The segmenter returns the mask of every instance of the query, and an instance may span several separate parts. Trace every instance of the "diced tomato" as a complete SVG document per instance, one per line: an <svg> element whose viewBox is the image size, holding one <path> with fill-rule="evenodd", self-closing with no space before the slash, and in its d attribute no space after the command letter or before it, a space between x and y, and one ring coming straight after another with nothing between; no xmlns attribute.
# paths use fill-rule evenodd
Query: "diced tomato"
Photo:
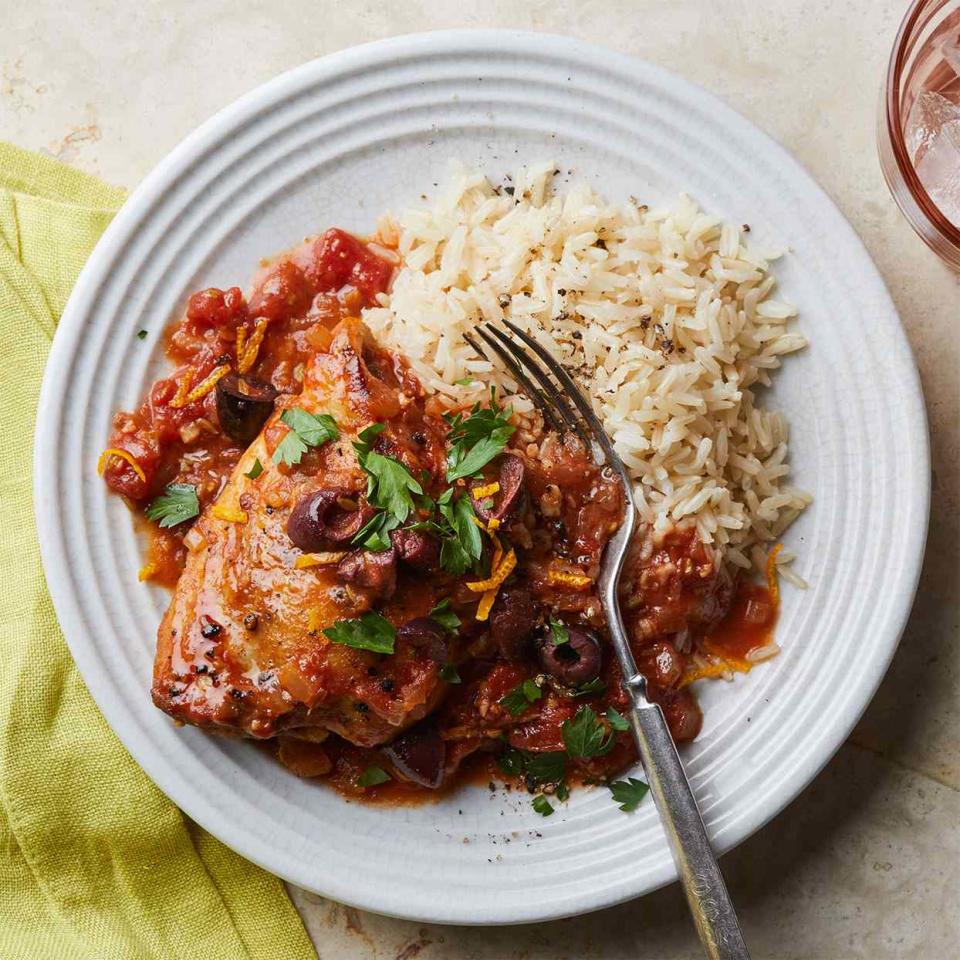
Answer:
<svg viewBox="0 0 960 960"><path fill-rule="evenodd" d="M270 269L252 296L250 302L250 314L255 317L265 316L274 322L303 314L309 305L313 294L309 283L303 272L295 263L285 259Z"/></svg>
<svg viewBox="0 0 960 960"><path fill-rule="evenodd" d="M110 490L134 500L142 500L150 494L160 455L159 444L155 435L146 431L139 431L139 433L124 435L121 442L114 444L119 448L127 451L137 462L144 474L144 479L140 478L130 463L119 457L112 457L104 468L104 478Z"/></svg>
<svg viewBox="0 0 960 960"><path fill-rule="evenodd" d="M197 329L216 327L226 327L234 324L245 313L246 307L242 292L239 288L234 287L225 291L215 288L209 288L195 293L189 298L186 312L187 320Z"/></svg>
<svg viewBox="0 0 960 960"><path fill-rule="evenodd" d="M373 252L355 237L345 231L334 228L327 231L317 240L314 249L312 266L308 273L318 292L334 291L348 284L352 284L362 293L367 304L374 303L377 294L388 288L393 272L393 266Z"/></svg>

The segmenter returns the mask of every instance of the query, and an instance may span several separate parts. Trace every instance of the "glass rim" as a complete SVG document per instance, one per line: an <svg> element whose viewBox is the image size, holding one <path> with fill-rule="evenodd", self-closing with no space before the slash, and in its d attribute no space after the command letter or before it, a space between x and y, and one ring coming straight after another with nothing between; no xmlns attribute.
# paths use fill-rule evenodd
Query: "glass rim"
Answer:
<svg viewBox="0 0 960 960"><path fill-rule="evenodd" d="M900 25L888 63L885 95L887 132L893 156L902 179L920 210L931 226L946 240L954 246L960 248L960 230L939 209L928 193L912 164L904 137L901 110L902 73L909 55L913 52L912 41L944 4L924 0L914 0Z"/></svg>

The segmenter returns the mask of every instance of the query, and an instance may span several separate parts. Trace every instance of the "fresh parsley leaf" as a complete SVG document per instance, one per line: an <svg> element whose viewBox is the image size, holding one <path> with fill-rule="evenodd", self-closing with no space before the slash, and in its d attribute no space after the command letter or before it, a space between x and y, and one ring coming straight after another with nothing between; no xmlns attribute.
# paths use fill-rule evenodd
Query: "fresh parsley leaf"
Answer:
<svg viewBox="0 0 960 960"><path fill-rule="evenodd" d="M152 521L158 521L160 528L169 528L191 519L200 513L199 500L194 486L189 484L171 484L166 487L165 492L152 501L145 510L145 516Z"/></svg>
<svg viewBox="0 0 960 960"><path fill-rule="evenodd" d="M384 654L393 654L396 631L390 622L377 613L369 612L358 619L340 620L322 631L333 642L358 649L363 649Z"/></svg>
<svg viewBox="0 0 960 960"><path fill-rule="evenodd" d="M362 787L366 787L375 786L386 782L391 779L390 775L382 768L376 765L370 765L360 774L357 780L357 784Z"/></svg>
<svg viewBox="0 0 960 960"><path fill-rule="evenodd" d="M598 677L586 683L581 685L576 689L575 696L591 696L600 694L604 692L606 688L606 683Z"/></svg>
<svg viewBox="0 0 960 960"><path fill-rule="evenodd" d="M283 463L291 466L299 464L308 447L294 430L290 430L284 436L274 451L272 458L274 463Z"/></svg>
<svg viewBox="0 0 960 960"><path fill-rule="evenodd" d="M462 575L471 567L471 558L462 547L458 541L453 539L444 539L441 544L440 564L443 570L456 576Z"/></svg>
<svg viewBox="0 0 960 960"><path fill-rule="evenodd" d="M510 776L520 776L523 772L525 763L525 759L522 752L513 748L508 747L502 753L497 756L496 761L499 768L505 773Z"/></svg>
<svg viewBox="0 0 960 960"><path fill-rule="evenodd" d="M620 804L620 810L627 812L633 811L645 797L649 790L648 784L632 777L625 781L615 781L609 785L614 801Z"/></svg>
<svg viewBox="0 0 960 960"><path fill-rule="evenodd" d="M462 681L456 667L451 664L446 664L440 668L440 678L445 682L449 684L460 684Z"/></svg>
<svg viewBox="0 0 960 960"><path fill-rule="evenodd" d="M526 679L500 698L499 703L512 716L516 716L524 712L528 706L542 697L543 693L540 687L531 679Z"/></svg>
<svg viewBox="0 0 960 960"><path fill-rule="evenodd" d="M328 414L313 415L298 407L294 407L284 411L281 415L280 420L296 432L303 441L310 447L316 447L330 440L336 440L339 436L339 430L332 416Z"/></svg>
<svg viewBox="0 0 960 960"><path fill-rule="evenodd" d="M439 624L447 631L455 634L461 625L461 621L457 614L450 607L450 602L449 598L445 598L428 613L428 617L432 619Z"/></svg>
<svg viewBox="0 0 960 960"><path fill-rule="evenodd" d="M544 817L552 815L554 813L554 809L545 796L540 794L533 798L532 805L534 810L539 814Z"/></svg>
<svg viewBox="0 0 960 960"><path fill-rule="evenodd" d="M552 639L555 646L559 646L569 642L569 632L566 626L561 622L556 620L551 617L549 623L550 630Z"/></svg>
<svg viewBox="0 0 960 960"><path fill-rule="evenodd" d="M361 529L353 539L352 543L361 545L367 549L376 552L387 550L391 547L390 532L400 526L400 520L381 511L377 513Z"/></svg>
<svg viewBox="0 0 960 960"><path fill-rule="evenodd" d="M613 733L609 735L590 706L580 706L573 720L567 720L562 724L561 733L568 755L572 758L590 758L606 755L614 744Z"/></svg>
<svg viewBox="0 0 960 960"><path fill-rule="evenodd" d="M557 784L555 794L559 802L565 802L569 797L569 790L565 781L561 781Z"/></svg>
<svg viewBox="0 0 960 960"><path fill-rule="evenodd" d="M364 457L362 465L368 476L368 486L367 497L370 502L402 524L416 507L411 494L422 495L423 491L421 486L401 462L370 450Z"/></svg>
<svg viewBox="0 0 960 960"><path fill-rule="evenodd" d="M147 337L148 331L144 329L140 329L136 335L138 339L143 340Z"/></svg>
<svg viewBox="0 0 960 960"><path fill-rule="evenodd" d="M476 515L469 497L464 495L455 500L452 499L452 489L448 489L437 501L441 516L446 521L441 548L441 568L454 575L462 575L476 561L482 556L482 541L479 527L475 521Z"/></svg>
<svg viewBox="0 0 960 960"><path fill-rule="evenodd" d="M605 716L612 729L619 732L623 732L629 730L629 723L616 709L611 706L606 712Z"/></svg>
<svg viewBox="0 0 960 960"><path fill-rule="evenodd" d="M353 445L360 463L361 467L364 467L367 454L369 454L376 439L385 429L386 425L379 423L372 423L358 433L358 440Z"/></svg>
<svg viewBox="0 0 960 960"><path fill-rule="evenodd" d="M455 381L455 385L465 386L469 385L476 381L474 377L466 376Z"/></svg>
<svg viewBox="0 0 960 960"><path fill-rule="evenodd" d="M261 475L264 468L258 457L256 458L249 472L244 475L250 479L255 479Z"/></svg>
<svg viewBox="0 0 960 960"><path fill-rule="evenodd" d="M503 428L496 430L469 449L459 446L454 447L455 454L452 459L448 456L447 482L471 476L477 473L503 450L515 429L509 425Z"/></svg>
<svg viewBox="0 0 960 960"><path fill-rule="evenodd" d="M283 463L291 466L299 464L303 455L309 447L315 447L339 437L339 431L333 418L327 414L313 415L297 406L284 411L279 419L290 428L273 453L272 459L276 463Z"/></svg>
<svg viewBox="0 0 960 960"><path fill-rule="evenodd" d="M533 787L545 783L558 783L563 779L566 771L566 754L562 751L547 751L529 754L526 761L526 777L529 786Z"/></svg>
<svg viewBox="0 0 960 960"><path fill-rule="evenodd" d="M529 704L523 693L522 685L514 688L501 697L498 703L512 716L516 716L524 712L527 708Z"/></svg>
<svg viewBox="0 0 960 960"><path fill-rule="evenodd" d="M516 429L508 422L513 411L509 407L505 410L498 405L491 392L490 405L482 409L479 403L474 405L469 416L464 418L460 414L448 420L451 428L448 437L451 446L447 456L448 467L446 479L450 483L476 473L502 451Z"/></svg>

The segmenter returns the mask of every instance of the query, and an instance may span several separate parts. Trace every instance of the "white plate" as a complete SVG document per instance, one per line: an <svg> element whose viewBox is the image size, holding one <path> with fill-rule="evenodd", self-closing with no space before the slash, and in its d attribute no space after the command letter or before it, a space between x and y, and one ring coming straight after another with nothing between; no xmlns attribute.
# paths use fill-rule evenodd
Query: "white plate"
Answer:
<svg viewBox="0 0 960 960"><path fill-rule="evenodd" d="M132 407L161 368L160 333L194 288L247 283L259 259L332 224L370 232L380 211L406 206L444 177L451 157L502 175L520 162L547 159L594 181L607 195L657 201L687 190L709 209L748 222L758 238L789 243L792 252L776 267L785 298L796 302L812 348L788 360L769 401L789 412L794 482L815 494L815 503L786 539L811 590L786 590L777 636L784 654L731 684L716 683L703 690L706 728L684 757L712 838L720 851L742 841L795 797L843 741L875 690L898 641L915 588L926 529L929 468L925 417L917 374L891 300L859 240L825 194L783 149L711 95L651 65L559 36L487 31L421 34L355 48L303 66L250 93L192 134L140 186L108 229L77 284L55 339L43 387L36 441L36 511L49 587L73 654L105 717L146 772L193 819L243 855L302 887L366 909L427 921L489 923L539 920L591 910L643 894L676 877L652 803L629 815L618 812L606 789L582 790L547 820L532 812L528 799L471 787L438 804L405 809L367 808L289 774L252 746L174 727L148 697L155 630L168 596L137 583L140 551L127 510L94 473L115 409Z"/></svg>

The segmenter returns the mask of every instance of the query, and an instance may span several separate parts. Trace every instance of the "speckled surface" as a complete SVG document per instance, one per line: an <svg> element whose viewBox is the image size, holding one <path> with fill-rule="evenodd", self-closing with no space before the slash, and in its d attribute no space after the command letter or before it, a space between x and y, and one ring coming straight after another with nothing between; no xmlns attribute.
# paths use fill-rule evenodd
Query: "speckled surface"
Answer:
<svg viewBox="0 0 960 960"><path fill-rule="evenodd" d="M784 144L810 169L857 229L882 271L910 336L926 391L933 447L933 515L924 573L908 630L885 683L852 737L809 789L777 819L723 861L755 958L954 958L960 951L960 717L958 711L960 558L958 554L960 357L956 333L958 281L914 235L891 202L877 165L874 136L877 99L886 59L904 4L887 0L852 0L848 3L727 0L722 6L707 2L499 2L454 4L425 0L396 7L297 0L284 4L167 1L134 6L112 0L79 0L69 5L41 0L5 16L0 36L0 137L42 150L118 184L132 186L189 130L238 95L286 68L349 44L402 32L454 26L505 26L566 32L644 57L702 84L721 96ZM695 958L700 954L677 887L579 920L505 929L429 927L362 914L293 890L322 958L374 957L395 960L458 958Z"/></svg>

